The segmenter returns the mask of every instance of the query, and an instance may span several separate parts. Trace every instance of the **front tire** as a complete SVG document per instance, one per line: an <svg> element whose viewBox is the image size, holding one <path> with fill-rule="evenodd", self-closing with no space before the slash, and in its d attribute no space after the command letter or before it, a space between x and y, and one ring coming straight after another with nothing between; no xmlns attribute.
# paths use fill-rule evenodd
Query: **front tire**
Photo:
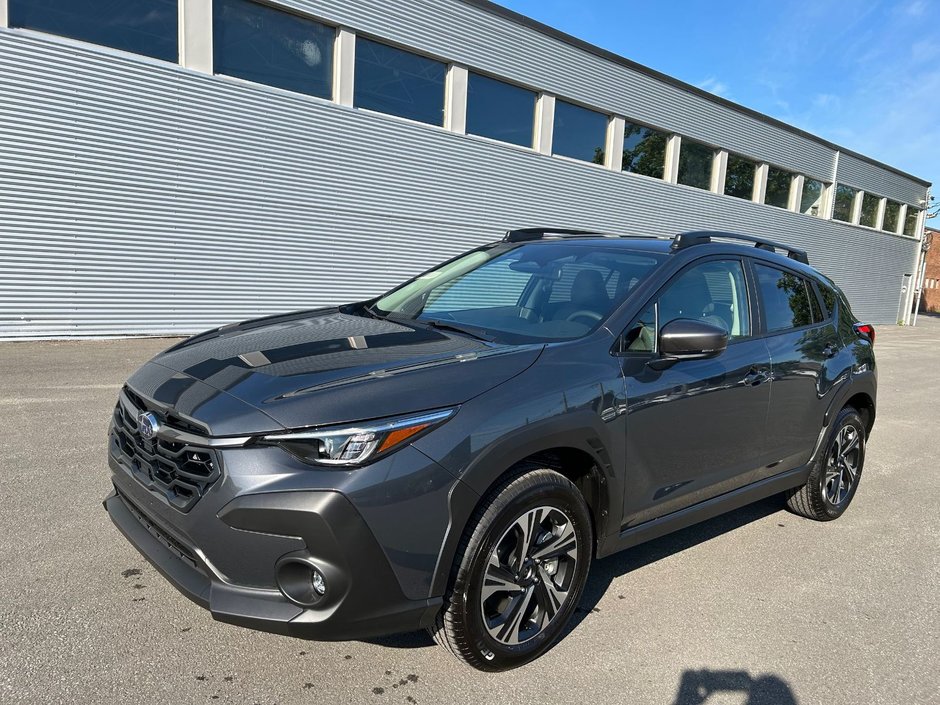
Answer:
<svg viewBox="0 0 940 705"><path fill-rule="evenodd" d="M796 514L819 521L834 520L843 514L853 499L859 484L864 463L866 446L866 431L860 414L852 407L846 407L841 410L804 486L791 490L787 497L787 507Z"/></svg>
<svg viewBox="0 0 940 705"><path fill-rule="evenodd" d="M460 545L450 587L435 625L428 629L437 642L467 664L484 671L504 671L530 662L552 647L562 635L582 596L593 552L593 532L588 508L578 488L565 477L551 469L537 468L514 475L493 490L477 510Z"/></svg>

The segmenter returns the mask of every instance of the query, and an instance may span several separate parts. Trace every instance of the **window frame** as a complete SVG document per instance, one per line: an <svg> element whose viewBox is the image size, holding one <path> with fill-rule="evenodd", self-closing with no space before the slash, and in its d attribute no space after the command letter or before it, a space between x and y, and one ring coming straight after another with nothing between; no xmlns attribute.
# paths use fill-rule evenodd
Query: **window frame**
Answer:
<svg viewBox="0 0 940 705"><path fill-rule="evenodd" d="M820 312L827 311L825 303L820 294L816 285L815 278L779 263L750 256L748 260L748 265L751 271L752 281L754 288L754 297L758 304L759 322L758 337L767 338L819 328L832 323L834 312L830 313L831 318L801 326L772 331L768 330L766 322L766 311L758 283L756 267L758 265L777 270L800 278L811 285L810 290L812 295L816 297L817 304Z"/></svg>
<svg viewBox="0 0 940 705"><path fill-rule="evenodd" d="M699 257L687 263L671 275L638 308L636 312L622 328L610 352L619 357L641 358L646 357L657 357L659 352L660 317L659 308L659 299L683 274L692 268L710 261L735 261L740 264L745 283L744 293L747 299L748 311L749 335L732 338L729 332L728 347L745 342L749 342L760 337L754 303L756 296L755 282L746 257L738 254L721 254L717 253ZM655 325L654 346L653 351L632 351L624 349L625 335L652 303L653 304Z"/></svg>
<svg viewBox="0 0 940 705"><path fill-rule="evenodd" d="M216 58L218 49L216 45L216 20L218 9L216 2L211 3L212 24L210 30L212 38L212 77L244 83L253 86L262 86L268 89L285 92L295 96L303 96L307 98L336 104L337 73L338 59L337 55L340 27L316 15L291 7L274 4L268 0L247 0L252 4L257 5L305 20L322 26L333 31L333 37L330 49L330 61L329 92L325 95L320 95L255 80L219 71L219 67Z"/></svg>
<svg viewBox="0 0 940 705"><path fill-rule="evenodd" d="M760 166L760 162L751 158L738 153L729 151L724 167L725 181L721 194L725 196L747 202L754 202L754 193L758 183L758 174ZM750 164L752 166L750 195L745 196L739 196L728 192L728 182L727 178L732 159Z"/></svg>
<svg viewBox="0 0 940 705"><path fill-rule="evenodd" d="M781 167L778 167L769 163L764 177L763 196L762 204L766 205L784 210L789 210L793 200L794 192L794 186L797 175L797 173ZM789 177L787 189L787 195L785 203L781 205L769 202L769 188L772 171L787 175ZM802 191L799 196L802 200Z"/></svg>
<svg viewBox="0 0 940 705"><path fill-rule="evenodd" d="M628 174L653 180L659 182L668 183L667 176L669 141L672 134L668 131L631 118L622 117L625 127L624 132L625 134L627 125L633 125L654 132L663 136L664 140L662 175L658 177L636 171L623 169L623 159L622 155L624 146L626 141L626 134L621 145L619 167L615 170L622 174ZM618 117L615 113L611 119Z"/></svg>
<svg viewBox="0 0 940 705"><path fill-rule="evenodd" d="M448 74L454 61L436 55L417 50L413 47L404 45L384 37L356 31L356 49L353 56L353 72L352 109L374 115L378 115L404 121L411 124L434 128L450 132L446 125L447 108ZM379 109L357 105L356 95L356 87L359 83L357 75L359 63L358 51L361 40L384 46L398 51L442 64L444 69L443 89L441 95L441 123L424 121L415 118L384 111ZM337 35L341 28L337 26Z"/></svg>
<svg viewBox="0 0 940 705"><path fill-rule="evenodd" d="M551 156L572 161L581 164L589 164L596 167L606 168L608 157L609 140L612 122L616 115L610 112L595 108L565 97L555 96L555 100L552 123L551 148ZM557 117L559 104L562 104L606 118L604 136L601 148L603 160L599 162L558 152L557 147L558 122Z"/></svg>
<svg viewBox="0 0 940 705"><path fill-rule="evenodd" d="M465 111L467 123L465 127L464 136L487 141L492 143L535 152L538 136L539 123L538 116L540 99L542 91L520 83L497 76L476 68L467 68L467 90ZM534 94L534 100L532 114L530 138L529 144L524 145L470 131L469 126L470 104L471 100L470 89L470 82L473 75L517 89L529 92ZM452 65L448 62L448 68Z"/></svg>
<svg viewBox="0 0 940 705"><path fill-rule="evenodd" d="M715 181L716 171L716 157L722 151L721 148L700 140L686 137L684 135L680 135L679 149L675 164L675 185L694 189L701 191L714 193L713 189ZM696 147L703 147L711 151L711 158L708 177L708 184L704 186L699 186L681 181L680 178L682 163L682 158L687 145L693 145Z"/></svg>
<svg viewBox="0 0 940 705"><path fill-rule="evenodd" d="M6 24L1 26L20 31L37 33L43 36L51 37L68 42L74 42L80 45L94 48L149 61L158 62L162 65L173 65L182 67L183 43L181 31L182 25L181 11L177 8L174 33L175 39L175 55L172 59L99 42L92 39L71 34L65 34L14 22L15 18L13 7L14 2L6 0ZM28 0L19 0L24 3Z"/></svg>

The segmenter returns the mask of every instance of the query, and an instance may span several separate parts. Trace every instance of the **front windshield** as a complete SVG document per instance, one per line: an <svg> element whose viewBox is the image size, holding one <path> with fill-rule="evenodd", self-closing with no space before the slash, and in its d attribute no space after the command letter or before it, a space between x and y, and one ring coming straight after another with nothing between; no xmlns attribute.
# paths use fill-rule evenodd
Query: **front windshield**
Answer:
<svg viewBox="0 0 940 705"><path fill-rule="evenodd" d="M428 272L377 300L373 309L381 315L467 330L504 342L517 343L572 339L583 336L597 327L664 258L662 254L559 241L521 244L501 244L476 250Z"/></svg>

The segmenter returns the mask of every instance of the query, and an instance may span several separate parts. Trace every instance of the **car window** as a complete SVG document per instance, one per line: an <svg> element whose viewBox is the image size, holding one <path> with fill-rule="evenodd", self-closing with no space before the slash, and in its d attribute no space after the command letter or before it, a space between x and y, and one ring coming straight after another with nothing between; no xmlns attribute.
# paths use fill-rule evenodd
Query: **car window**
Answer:
<svg viewBox="0 0 940 705"><path fill-rule="evenodd" d="M699 320L725 329L732 340L750 335L750 319L745 276L742 263L738 260L710 260L688 267L664 289L654 304L658 309L658 329L656 311L653 303L645 309L625 331L623 347L630 352L654 352L659 329L677 318Z"/></svg>
<svg viewBox="0 0 940 705"><path fill-rule="evenodd" d="M567 302L572 299L572 288L579 273L585 270L592 270L598 273L609 298L616 296L619 277L619 272L597 264L581 262L562 265L559 280L553 284L548 303Z"/></svg>
<svg viewBox="0 0 940 705"><path fill-rule="evenodd" d="M775 332L809 325L821 321L821 315L818 310L814 311L811 301L815 298L805 278L790 272L761 264L755 263L758 287L763 307L765 320L768 332Z"/></svg>
<svg viewBox="0 0 940 705"><path fill-rule="evenodd" d="M832 317L836 307L836 295L832 288L823 284L818 284L822 296L824 307L825 305L824 318L827 320Z"/></svg>
<svg viewBox="0 0 940 705"><path fill-rule="evenodd" d="M377 315L388 315L395 319L462 323L484 331L496 342L520 343L578 338L595 329L668 255L607 245L559 240L550 242L506 243L479 249L429 271L378 299L373 310Z"/></svg>
<svg viewBox="0 0 940 705"><path fill-rule="evenodd" d="M519 259L506 259L494 261L471 272L462 277L431 291L424 307L424 313L430 314L455 310L464 310L516 306L526 286L531 278L531 274L512 270L511 265Z"/></svg>

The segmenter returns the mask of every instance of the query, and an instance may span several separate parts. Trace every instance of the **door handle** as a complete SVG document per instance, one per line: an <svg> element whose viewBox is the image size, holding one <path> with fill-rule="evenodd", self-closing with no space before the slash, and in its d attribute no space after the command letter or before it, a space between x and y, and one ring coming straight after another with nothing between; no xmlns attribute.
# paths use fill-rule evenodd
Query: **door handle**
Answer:
<svg viewBox="0 0 940 705"><path fill-rule="evenodd" d="M763 368L761 369L757 369L752 367L742 381L745 386L757 386L768 380L769 376L767 370Z"/></svg>
<svg viewBox="0 0 940 705"><path fill-rule="evenodd" d="M822 352L825 358L832 358L837 354L838 350L834 344L830 342L825 347Z"/></svg>

